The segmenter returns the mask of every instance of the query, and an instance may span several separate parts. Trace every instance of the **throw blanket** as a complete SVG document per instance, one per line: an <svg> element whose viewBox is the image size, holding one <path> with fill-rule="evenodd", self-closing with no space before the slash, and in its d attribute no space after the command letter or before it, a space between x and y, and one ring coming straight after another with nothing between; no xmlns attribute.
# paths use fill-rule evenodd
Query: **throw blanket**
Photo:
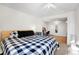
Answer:
<svg viewBox="0 0 79 59"><path fill-rule="evenodd" d="M6 38L3 43L4 47L4 54L7 55L50 55L54 54L54 53L57 47L58 49L59 46L57 41L56 43L56 40L50 36L45 36L33 35L35 36L31 36L20 38L14 38L16 37L12 38Z"/></svg>

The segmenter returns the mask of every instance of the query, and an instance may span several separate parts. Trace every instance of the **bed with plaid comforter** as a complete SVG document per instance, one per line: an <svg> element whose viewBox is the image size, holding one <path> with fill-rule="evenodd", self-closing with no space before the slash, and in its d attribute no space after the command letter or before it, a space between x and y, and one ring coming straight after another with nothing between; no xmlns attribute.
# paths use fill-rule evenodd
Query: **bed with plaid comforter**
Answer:
<svg viewBox="0 0 79 59"><path fill-rule="evenodd" d="M6 38L3 43L4 47L4 54L7 55L50 55L54 54L55 51L59 46L58 42L52 37L50 36L43 36L36 35L27 37L19 38Z"/></svg>

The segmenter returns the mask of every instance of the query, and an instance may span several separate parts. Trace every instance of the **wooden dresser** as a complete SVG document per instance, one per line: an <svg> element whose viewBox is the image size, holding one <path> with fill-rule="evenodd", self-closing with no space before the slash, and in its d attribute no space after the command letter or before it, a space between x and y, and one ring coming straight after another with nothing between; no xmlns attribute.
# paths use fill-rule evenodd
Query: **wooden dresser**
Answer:
<svg viewBox="0 0 79 59"><path fill-rule="evenodd" d="M55 39L61 44L63 43L67 44L67 37L65 36L55 36L54 34Z"/></svg>

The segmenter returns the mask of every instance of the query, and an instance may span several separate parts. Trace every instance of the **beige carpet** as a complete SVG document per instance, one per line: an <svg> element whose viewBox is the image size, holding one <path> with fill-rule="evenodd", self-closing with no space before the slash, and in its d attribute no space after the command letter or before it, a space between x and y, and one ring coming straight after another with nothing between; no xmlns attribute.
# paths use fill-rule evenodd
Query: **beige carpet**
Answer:
<svg viewBox="0 0 79 59"><path fill-rule="evenodd" d="M66 44L60 44L60 48L55 52L55 55L67 55L68 51L68 48Z"/></svg>

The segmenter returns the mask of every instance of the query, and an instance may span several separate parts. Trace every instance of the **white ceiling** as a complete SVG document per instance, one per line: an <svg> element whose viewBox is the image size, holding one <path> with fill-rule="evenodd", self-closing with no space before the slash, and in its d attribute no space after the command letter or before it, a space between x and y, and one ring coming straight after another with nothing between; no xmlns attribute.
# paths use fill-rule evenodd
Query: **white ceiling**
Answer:
<svg viewBox="0 0 79 59"><path fill-rule="evenodd" d="M45 8L43 7L47 4L45 3L2 3L4 4L0 4L0 5L4 5L4 6L12 8L25 13L38 17L42 17L40 18L44 17L51 16L59 14L66 12L72 11L76 9L77 8L79 4L77 3L52 3L57 7L55 8Z"/></svg>

